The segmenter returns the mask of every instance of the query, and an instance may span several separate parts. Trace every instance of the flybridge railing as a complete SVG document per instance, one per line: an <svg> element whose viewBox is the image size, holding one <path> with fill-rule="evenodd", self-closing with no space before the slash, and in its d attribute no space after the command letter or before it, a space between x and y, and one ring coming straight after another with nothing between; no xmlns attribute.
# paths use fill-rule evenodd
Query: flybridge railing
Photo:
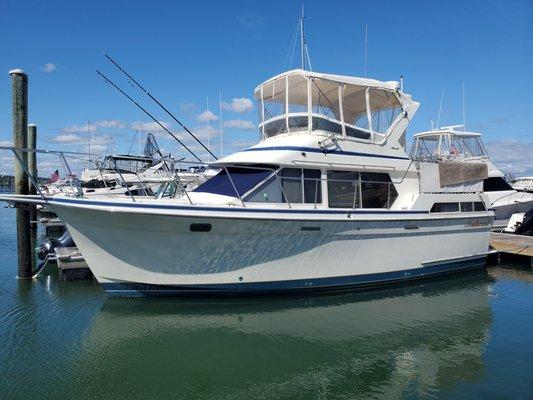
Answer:
<svg viewBox="0 0 533 400"><path fill-rule="evenodd" d="M23 156L24 153L33 153L58 156L59 160L66 172L66 177L62 185L58 185L58 192L77 197L84 197L85 194L82 185L82 181L76 177L69 165L67 159L74 159L94 166L99 173L94 179L101 179L103 187L107 191L101 195L113 194L108 184L111 179L106 179L105 175L117 173L120 181L116 183L126 188L124 195L129 195L132 201L136 201L135 195L132 193L133 187L138 185L140 192L149 195L151 191L148 187L138 171L127 171L127 173L134 176L135 180L129 180L124 177L125 172L118 168L111 168L103 162L105 157L87 153L67 151L58 151L42 149L20 148L9 146L0 146L0 150L7 150L12 152L15 159L27 175L41 197L46 200L46 196L50 195L49 190L38 183L38 177L33 175L28 169L27 164ZM164 174L167 180L179 180L175 167L177 164L180 169L181 164L191 164L199 165L200 163L186 161L182 159L176 160L170 157L151 159L152 165L163 162L164 168L158 171L158 175ZM107 156L108 160L113 158L113 156Z"/></svg>

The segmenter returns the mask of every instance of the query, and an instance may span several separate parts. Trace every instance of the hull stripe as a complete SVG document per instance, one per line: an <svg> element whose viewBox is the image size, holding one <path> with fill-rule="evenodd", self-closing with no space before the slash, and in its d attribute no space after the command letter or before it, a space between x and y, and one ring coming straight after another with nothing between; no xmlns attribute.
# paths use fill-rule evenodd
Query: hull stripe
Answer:
<svg viewBox="0 0 533 400"><path fill-rule="evenodd" d="M231 295L278 294L290 292L299 292L343 290L376 286L386 284L398 283L427 277L480 268L485 266L486 255L481 255L464 259L447 261L427 266L406 270L390 272L326 278L265 282L191 285L158 285L126 282L100 283L109 294L127 296L165 296L188 295Z"/></svg>
<svg viewBox="0 0 533 400"><path fill-rule="evenodd" d="M332 154L348 156L354 156L380 158L393 159L406 160L410 159L407 157L384 155L365 153L349 151L335 150L336 149L328 150L324 150L316 148L309 147L289 146L273 146L269 147L255 147L242 150L243 152L262 151L299 151L315 153Z"/></svg>

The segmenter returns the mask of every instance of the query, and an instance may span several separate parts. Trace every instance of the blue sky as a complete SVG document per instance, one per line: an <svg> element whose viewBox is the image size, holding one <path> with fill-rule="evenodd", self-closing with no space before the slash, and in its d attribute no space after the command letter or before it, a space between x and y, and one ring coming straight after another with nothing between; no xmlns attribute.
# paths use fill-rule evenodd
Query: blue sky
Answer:
<svg viewBox="0 0 533 400"><path fill-rule="evenodd" d="M0 35L4 38L0 58L0 143L11 142L11 101L9 69L21 68L28 73L30 82L29 120L39 126L39 147L86 150L86 123L92 121L95 129L93 149L104 151L112 134L118 152L128 152L136 123L149 123L149 119L97 77L95 70L100 68L177 132L177 126L137 90L131 87L104 58L104 52L112 55L187 125L205 139L205 118L201 117L209 97L214 128L218 131L219 92L222 91L225 153L253 144L258 139L256 110L248 106L255 87L270 76L281 72L296 24L301 3L297 1L228 1L224 2L132 1L24 1L0 0ZM445 92L440 125L462 123L462 81L466 86L467 128L482 132L493 159L507 172L533 174L533 130L530 119L533 102L533 1L390 1L368 2L344 1L305 1L306 32L313 69L322 72L360 76L364 74L364 29L368 23L368 77L383 80L398 80L400 75L405 75L405 90L422 103L408 131L409 135L430 128L430 118L436 120L442 88ZM162 147L176 155L185 155L174 143L159 135ZM10 171L9 155L1 153L0 172ZM42 163L41 174L46 176L53 165ZM215 152L219 153L218 134L211 138ZM298 66L296 55L292 67Z"/></svg>

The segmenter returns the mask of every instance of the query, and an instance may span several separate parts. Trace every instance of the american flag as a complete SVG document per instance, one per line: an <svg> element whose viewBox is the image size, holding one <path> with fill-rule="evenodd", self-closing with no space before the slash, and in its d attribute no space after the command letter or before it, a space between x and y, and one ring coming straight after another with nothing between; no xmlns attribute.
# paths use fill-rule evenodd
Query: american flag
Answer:
<svg viewBox="0 0 533 400"><path fill-rule="evenodd" d="M56 169L54 173L52 173L49 179L50 181L50 183L54 183L58 181L60 179L60 175L58 170Z"/></svg>

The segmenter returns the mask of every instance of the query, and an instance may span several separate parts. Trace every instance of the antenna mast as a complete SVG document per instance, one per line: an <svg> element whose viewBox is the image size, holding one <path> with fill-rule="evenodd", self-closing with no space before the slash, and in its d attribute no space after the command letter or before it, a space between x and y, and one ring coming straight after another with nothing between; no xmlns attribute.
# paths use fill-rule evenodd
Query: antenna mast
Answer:
<svg viewBox="0 0 533 400"><path fill-rule="evenodd" d="M138 155L141 156L141 123L138 123Z"/></svg>
<svg viewBox="0 0 533 400"><path fill-rule="evenodd" d="M441 93L441 97L440 102L438 114L436 126L437 129L440 129L440 119L442 107L443 101L444 92L444 88L443 88Z"/></svg>
<svg viewBox="0 0 533 400"><path fill-rule="evenodd" d="M90 122L89 120L87 125L88 135L88 150L89 156L88 167L90 170L91 166L91 135Z"/></svg>
<svg viewBox="0 0 533 400"><path fill-rule="evenodd" d="M365 24L365 33L364 52L364 76L366 79L367 75L367 52L368 34L368 24Z"/></svg>
<svg viewBox="0 0 533 400"><path fill-rule="evenodd" d="M304 46L305 48L304 29L304 6L302 3L302 10L300 20L300 29L301 49L301 68L305 70L305 51Z"/></svg>
<svg viewBox="0 0 533 400"><path fill-rule="evenodd" d="M466 113L465 94L465 84L463 80L462 85L462 101L463 123L463 130L466 131Z"/></svg>
<svg viewBox="0 0 533 400"><path fill-rule="evenodd" d="M222 159L223 155L223 140L222 121L222 105L221 97L222 99L221 91L219 91L219 119L220 147L220 156Z"/></svg>
<svg viewBox="0 0 533 400"><path fill-rule="evenodd" d="M209 109L209 99L208 96L206 100L207 122L207 150L209 154L208 153L208 161L210 161L210 159L209 155L211 153L210 150L210 128Z"/></svg>

